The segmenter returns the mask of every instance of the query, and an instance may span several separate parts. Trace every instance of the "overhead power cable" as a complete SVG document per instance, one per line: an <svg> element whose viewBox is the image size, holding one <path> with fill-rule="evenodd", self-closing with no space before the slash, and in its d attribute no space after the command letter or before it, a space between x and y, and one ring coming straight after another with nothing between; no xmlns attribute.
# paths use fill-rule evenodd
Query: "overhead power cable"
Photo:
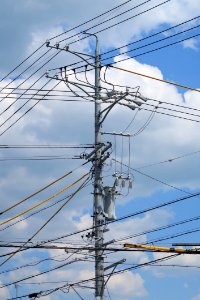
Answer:
<svg viewBox="0 0 200 300"><path fill-rule="evenodd" d="M11 85L9 84L11 84L18 79L32 67L42 58L52 50L53 49L49 49L44 53L36 60L23 71L13 79L12 80L8 82L8 84L3 87L0 91L1 92L9 86ZM3 98L0 102L5 99L6 98L8 97L6 96L5 95L4 99Z"/></svg>
<svg viewBox="0 0 200 300"><path fill-rule="evenodd" d="M18 68L24 63L37 52L46 44L44 43L40 46L33 52L21 62L13 69L3 77L0 81L1 82L4 80L10 75Z"/></svg>
<svg viewBox="0 0 200 300"><path fill-rule="evenodd" d="M126 219L134 217L148 212L151 211L164 207L177 203L190 199L195 197L199 197L200 196L200 192L189 195L180 198L176 198L176 199L164 202L161 203L151 207L134 212L130 214L125 215L115 220L107 222L108 225L114 223L125 220ZM47 243L52 242L65 238L78 234L94 229L99 226L93 226L94 227L89 227L81 230L64 235L46 240L40 243L40 245ZM100 226L98 227L102 226L103 225L98 225Z"/></svg>
<svg viewBox="0 0 200 300"><path fill-rule="evenodd" d="M137 269L150 265L155 264L158 262L169 260L181 254L173 254L171 255L170 255L147 262L129 267L126 268L121 270L112 272L105 275L104 276L104 277L108 277L112 275L113 275L121 274L128 271ZM59 287L53 288L55 289L50 289L43 291L41 291L37 293L40 297L43 295L49 295L57 291L61 290L66 287L77 286L81 285L80 284L92 281L92 282L96 280L96 278L89 278L73 283L66 283L66 284ZM6 299L9 300L13 300L18 298L9 298L11 299ZM25 295L22 297L27 297L30 295Z"/></svg>
<svg viewBox="0 0 200 300"><path fill-rule="evenodd" d="M129 166L130 169L136 172L141 175L146 177L152 180L160 183L166 186L174 189L189 195L194 195L194 194L182 189L176 187L171 184L168 183L161 180L150 175L138 170L139 169L133 168ZM126 167L128 167L128 165L120 162L121 161L116 160L113 158L112 160L116 161L116 163L121 164Z"/></svg>
<svg viewBox="0 0 200 300"><path fill-rule="evenodd" d="M61 205L59 209L58 208L49 219L33 234L27 241L14 252L7 258L2 262L1 261L0 266L2 266L7 262L15 255L21 251L36 235L43 230L52 219L60 212L73 197L81 190L89 179L89 177L87 177L84 181L72 195ZM83 179L91 173L87 173L81 177Z"/></svg>
<svg viewBox="0 0 200 300"><path fill-rule="evenodd" d="M101 53L101 61L103 61L107 59L102 57L112 52L114 52L123 48L126 48L130 46L138 43L156 36L161 34L166 33L171 30L175 29L190 22L192 22L198 20L200 17L200 16L198 16L193 18L192 18L173 26L169 27L168 28L157 32L153 34L147 36L143 38L141 38L132 42L116 48L112 49L108 51L104 52ZM82 60L81 60L71 64L74 65L76 65L82 63ZM57 70L61 68L52 68L54 69L50 69L50 71ZM70 65L64 66L67 67L72 66ZM149 46L151 44L150 42ZM115 57L114 55L113 57ZM79 66L78 68L80 68Z"/></svg>
<svg viewBox="0 0 200 300"><path fill-rule="evenodd" d="M151 233L152 233L163 230L188 223L199 220L200 218L200 216L195 216L197 217L194 217L176 222L162 226L151 229L149 229L145 231L134 234L120 238L119 238L114 241L118 242L132 238L145 235Z"/></svg>
<svg viewBox="0 0 200 300"><path fill-rule="evenodd" d="M128 57L122 59L115 62L109 63L110 64L105 64L104 67L110 67L110 66L118 63L121 62L128 60L132 58L136 58L144 55L158 51L168 47L176 45L187 40L189 40L196 37L200 36L200 34L196 34L172 43L162 46L152 49L148 51L143 52L138 54L132 55ZM77 71L76 74L79 74L84 72L86 71ZM91 68L87 70L89 71L94 70ZM71 73L67 75L73 75L73 73ZM75 69L81 68L83 67L78 67ZM118 57L120 55L119 53Z"/></svg>
<svg viewBox="0 0 200 300"><path fill-rule="evenodd" d="M64 188L57 192L51 196L40 202L36 204L22 212L12 217L11 217L8 219L1 222L0 221L0 226L1 226L19 217L44 204L48 202L61 194L66 191L70 188L72 187L82 180L85 176L85 175L82 177L81 177L69 185L68 185Z"/></svg>
<svg viewBox="0 0 200 300"><path fill-rule="evenodd" d="M172 85L186 89L194 91L200 93L200 90L184 85L177 83L173 82L158 78L153 76L147 75L140 73L130 70L115 66L111 65L109 66L115 69L130 73L140 76L144 77L158 81L166 83Z"/></svg>
<svg viewBox="0 0 200 300"><path fill-rule="evenodd" d="M49 38L49 41L54 39L60 36L65 35L65 34L70 32L74 30L91 22L105 15L110 13L111 12L112 12L117 9L129 3L130 2L134 1L133 0L130 0L126 1L117 6L113 7L113 8L102 13L93 18L89 19L89 20L82 23L81 24L74 27L64 32L53 37ZM83 32L81 32L77 33L80 34ZM85 31L84 29L83 33L84 32ZM89 29L85 29L87 30Z"/></svg>
<svg viewBox="0 0 200 300"><path fill-rule="evenodd" d="M172 0L165 0L167 1L160 2L160 3L145 10L130 17L126 18L123 20L111 25L99 30L95 32L92 32L92 34L98 34L102 32L112 28L126 22L139 16L143 14L153 10L171 1ZM103 24L104 23L108 22L110 20L107 20L103 22L85 30L87 32L89 32L89 30L94 28L95 27ZM67 44L70 45L82 40L88 37L83 37ZM153 0L148 0L134 7L134 9L135 9ZM62 42L69 38L66 38L60 41L58 42ZM71 37L73 37L72 35Z"/></svg>
<svg viewBox="0 0 200 300"><path fill-rule="evenodd" d="M130 2L132 2L132 0L128 0L117 6L109 10L108 10L101 14L97 16L74 27L62 33L50 38L49 40L52 40L58 37L68 33L80 27L89 23L90 22L94 21L94 20L99 18L121 7L129 3ZM1 83L4 80L16 70L30 58L42 48L45 44L44 42L41 46L40 46L35 50L21 62L13 69L3 77L0 81Z"/></svg>
<svg viewBox="0 0 200 300"><path fill-rule="evenodd" d="M6 144L4 145L0 145L0 149L81 149L94 148L94 145L90 144L85 144L75 145L71 144L67 145L66 144L60 145L42 145L24 145L10 145Z"/></svg>
<svg viewBox="0 0 200 300"><path fill-rule="evenodd" d="M47 95L48 95L49 92L47 92L46 95L42 96L44 97L34 103L34 105L33 105L25 112L18 118L5 129L1 132L0 136L1 136L6 132L13 126L28 113L38 104L39 104L42 99ZM53 88L52 86L52 90L60 84L60 82L58 82Z"/></svg>
<svg viewBox="0 0 200 300"><path fill-rule="evenodd" d="M61 199L50 205L43 207L45 208L40 209L35 212L30 214L27 216L16 221L11 224L10 224L5 227L1 229L0 230L1 231L3 231L19 223L24 221L24 220L28 219L33 216L39 213L56 205L65 200L72 195L68 195L70 196L67 196Z"/></svg>
<svg viewBox="0 0 200 300"><path fill-rule="evenodd" d="M146 242L146 244L151 244L156 243L167 240L176 238L182 236L188 235L189 234L196 233L200 231L200 227L196 227L198 228L192 228L192 229L180 232L170 235L154 239L153 241L153 239L150 241Z"/></svg>
<svg viewBox="0 0 200 300"><path fill-rule="evenodd" d="M42 188L33 193L27 197L26 197L23 199L19 201L13 205L4 210L0 212L0 216L1 215L7 212L21 204L33 197L37 195L51 186L63 179L67 177L73 173L81 167L87 164L89 162L87 162L83 163L80 167L76 167L76 168L66 173L60 177L51 182Z"/></svg>
<svg viewBox="0 0 200 300"><path fill-rule="evenodd" d="M41 156L24 157L2 157L0 158L0 162L17 161L46 161L63 160L75 160L80 159L82 158L78 156L74 156L68 157L60 155L54 156L50 155L50 156L39 155Z"/></svg>
<svg viewBox="0 0 200 300"><path fill-rule="evenodd" d="M139 170L141 169L150 167L166 163L170 163L176 160L187 157L195 155L200 153L200 150L196 151L184 154L176 157L172 157L168 159L163 160L158 162L148 164L138 167L135 168Z"/></svg>
<svg viewBox="0 0 200 300"><path fill-rule="evenodd" d="M94 24L83 31L72 35L59 41L59 43L64 42L62 41L68 40L86 32L89 32L90 30L100 26L127 13L140 7L152 1L153 0L147 0L145 1L118 14L114 16L99 23L95 24ZM124 20L120 22L115 23L114 25L110 25L110 27L107 27L100 30L91 34L97 34L108 29L113 27L119 24L126 22L127 19ZM81 38L80 37L74 41L68 43L68 45L72 44L85 39L88 37L86 36L85 36ZM128 18L128 20L134 18L135 16L135 15ZM168 0L170 1L172 0Z"/></svg>

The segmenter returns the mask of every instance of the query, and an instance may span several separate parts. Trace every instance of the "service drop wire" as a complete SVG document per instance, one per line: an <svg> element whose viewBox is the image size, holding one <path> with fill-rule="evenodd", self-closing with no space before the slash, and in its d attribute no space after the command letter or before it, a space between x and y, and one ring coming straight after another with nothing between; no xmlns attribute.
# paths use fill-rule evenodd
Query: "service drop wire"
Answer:
<svg viewBox="0 0 200 300"><path fill-rule="evenodd" d="M88 175L91 173L89 172L87 173L80 178L82 179L86 177L86 176L88 176L80 186L79 187L67 200L63 203L59 209L57 209L55 213L39 228L24 244L16 251L12 253L9 257L2 262L0 263L0 267L2 266L11 259L11 258L22 250L23 250L23 247L27 245L44 227L59 213L72 198L82 189L89 179L91 177L89 176Z"/></svg>

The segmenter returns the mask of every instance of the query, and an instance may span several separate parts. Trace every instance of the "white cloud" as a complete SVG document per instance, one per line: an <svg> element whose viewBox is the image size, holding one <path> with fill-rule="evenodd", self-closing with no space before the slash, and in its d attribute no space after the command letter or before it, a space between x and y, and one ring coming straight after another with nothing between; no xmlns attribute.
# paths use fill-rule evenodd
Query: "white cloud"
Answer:
<svg viewBox="0 0 200 300"><path fill-rule="evenodd" d="M133 299L136 297L143 297L147 296L147 292L144 286L144 281L140 275L129 271L125 273L120 275L116 275L112 277L109 281L108 286L112 296L114 296L116 300L127 299L125 300Z"/></svg>
<svg viewBox="0 0 200 300"><path fill-rule="evenodd" d="M198 43L197 39L192 38L192 39L187 40L183 42L183 46L184 48L188 48L192 49L196 51L198 51Z"/></svg>
<svg viewBox="0 0 200 300"><path fill-rule="evenodd" d="M200 294L197 295L192 298L192 300L200 300Z"/></svg>

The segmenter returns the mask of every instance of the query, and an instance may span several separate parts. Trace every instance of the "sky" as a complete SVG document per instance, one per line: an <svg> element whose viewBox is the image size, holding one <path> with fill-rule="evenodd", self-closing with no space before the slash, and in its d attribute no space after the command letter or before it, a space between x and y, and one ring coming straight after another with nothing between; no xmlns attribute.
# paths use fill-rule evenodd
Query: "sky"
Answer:
<svg viewBox="0 0 200 300"><path fill-rule="evenodd" d="M1 0L0 19L0 36L1 40L0 65L0 211L4 210L37 191L54 180L73 170L72 174L2 215L1 223L24 212L24 214L1 226L1 244L26 241L53 215L67 197L76 191L84 179L71 188L67 187L91 170L92 165L81 159L73 159L93 150L85 146L94 145L94 103L87 101L55 101L68 99L81 100L77 96L69 98L69 88L65 82L54 79L50 81L43 75L47 70L50 77L60 76L59 67L68 66L69 81L86 80L84 72L73 75L74 63L80 60L74 54L45 47L47 39L53 47L59 41L62 48L69 44L69 50L94 55L95 47L94 38L85 36L82 32L97 33L99 40L102 66L101 73L102 97L106 95L105 91L113 88L120 93L129 93L124 100L114 106L103 123L102 131L131 134L131 138L109 135L102 135L103 142L112 142L110 158L104 163L103 186L114 186L114 173L130 176L133 182L133 189L124 188L118 187L120 195L116 197L116 218L130 215L134 216L108 225L109 231L105 233L105 241L116 240L115 246L122 249L124 242L141 243L171 247L175 242L199 242L199 197L189 197L199 191L199 158L200 152L199 129L199 92L133 74L110 67L102 67L107 64L193 88L198 90L200 86L198 72L200 65L199 15L200 11L198 0L157 0L103 1L19 0ZM0 272L0 288L0 299L29 299L21 296L92 278L94 274L94 255L90 252L66 253L63 249L55 250L34 249L20 252L2 265ZM178 298L184 300L200 300L198 255L185 254L148 266L133 269L110 278L105 293L105 299L143 300ZM86 185L31 241L37 243L91 227L93 206L92 185L92 178ZM126 258L126 263L116 266L118 271L168 256L162 253L150 253L139 251L134 253L121 251L105 255L106 265ZM80 299L94 299L94 289L75 288L63 289L40 298L45 300ZM56 246L71 245L81 247L94 244L84 235L78 234L58 240ZM7 148L2 145L79 145L83 148ZM47 94L46 100L37 102L31 98L34 89L52 89L56 84L59 91ZM135 95L145 98L140 109L124 106L136 100ZM5 261L5 255L16 248L1 248L1 264ZM87 71L87 81L94 84L94 71ZM46 199L50 199L45 204L28 212L29 208ZM181 201L168 205L163 204L177 199ZM77 91L77 86L70 85L73 91ZM56 204L40 212L38 212L52 204ZM161 230L148 232L157 227ZM37 276L21 281L33 275ZM64 189L63 193L55 194ZM24 91L24 96L18 97ZM101 107L106 108L105 102Z"/></svg>

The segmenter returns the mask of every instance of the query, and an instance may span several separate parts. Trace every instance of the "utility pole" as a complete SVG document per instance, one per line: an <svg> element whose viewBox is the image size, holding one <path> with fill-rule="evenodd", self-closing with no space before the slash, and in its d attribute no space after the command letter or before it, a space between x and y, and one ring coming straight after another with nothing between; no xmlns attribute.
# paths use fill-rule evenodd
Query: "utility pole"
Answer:
<svg viewBox="0 0 200 300"><path fill-rule="evenodd" d="M100 64L99 47L98 38L99 37L95 36L96 40L95 59L95 146L96 150L94 162L94 212L95 238L95 300L103 300L104 296L104 264L103 251L101 250L103 246L103 229L102 225L104 224L105 220L103 212L103 196L102 191L103 193L102 176L102 150L98 147L101 143L101 134L100 130L101 126L101 107L100 100L101 102L100 95Z"/></svg>
<svg viewBox="0 0 200 300"><path fill-rule="evenodd" d="M92 99L94 102L95 114L94 118L95 132L94 142L95 150L84 156L87 160L93 162L93 177L94 181L93 194L93 223L94 229L91 235L94 239L95 263L95 300L104 300L104 293L105 287L112 275L117 265L125 261L124 259L104 268L104 252L107 245L114 242L114 240L109 241L104 243L105 221L111 221L116 219L115 212L115 196L119 194L117 187L119 184L119 180L121 180L121 188L125 188L125 181L129 182L129 188L132 188L132 181L129 172L124 178L123 174L114 173L113 175L115 179L113 186L103 186L102 177L103 165L110 154L107 150L111 148L112 144L108 141L106 146L102 141L102 134L128 136L130 142L130 134L118 133L102 132L102 124L114 106L117 104L125 106L132 110L140 107L147 100L144 98L140 98L143 102L136 100L137 92L129 92L127 86L125 92L115 90L114 85L111 83L102 80L106 85L112 85L112 90L104 88L106 91L106 95L102 96L100 82L101 82L101 64L99 50L99 43L97 35L86 32L82 33L96 38L95 51L95 55L86 54L70 50L68 45L60 47L59 42L52 46L49 41L46 42L46 46L60 51L68 52L79 57L95 70L95 84L90 84L87 78L86 73L87 67L85 70L85 75L86 81L80 80L77 77L74 68L75 81L68 78L72 74L67 75L67 66L61 67L59 69L61 79L58 74L49 77L49 72L46 73L46 77L56 80L62 80L74 95L78 96L77 92L73 91L70 85L74 86L84 92L88 96L92 96L88 93L88 89L92 89L95 93ZM107 280L104 280L104 272L111 268L114 268L110 274L106 274ZM101 109L101 104L103 100L105 104L107 104L106 108ZM89 63L92 58L95 63ZM89 60L84 58L89 56ZM131 98L126 99L127 95ZM123 103L119 101L124 100Z"/></svg>

